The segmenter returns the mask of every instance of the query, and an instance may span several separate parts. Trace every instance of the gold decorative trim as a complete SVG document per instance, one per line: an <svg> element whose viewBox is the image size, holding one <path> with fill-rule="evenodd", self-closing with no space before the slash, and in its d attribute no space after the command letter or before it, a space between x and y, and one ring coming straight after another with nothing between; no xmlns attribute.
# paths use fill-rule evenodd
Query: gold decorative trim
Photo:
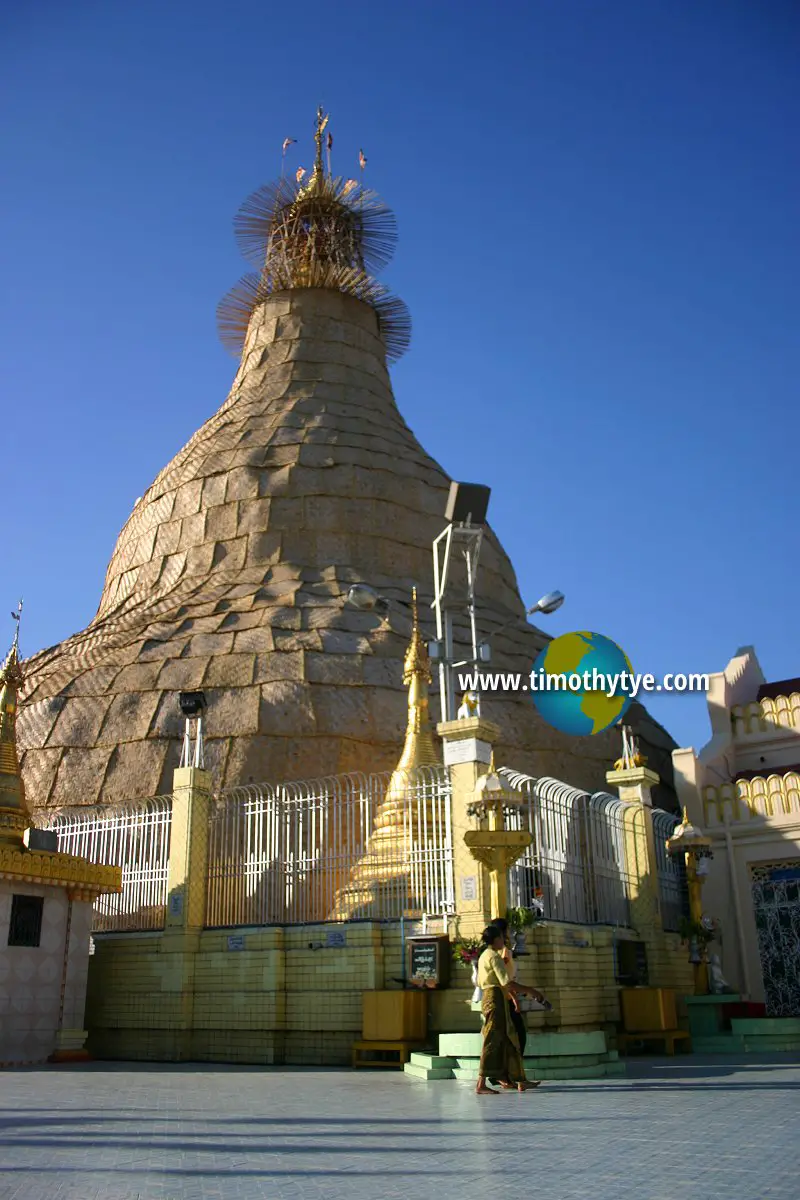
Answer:
<svg viewBox="0 0 800 1200"><path fill-rule="evenodd" d="M122 892L122 867L113 865L90 863L80 857L62 854L37 853L3 846L0 850L0 878L64 887L73 892L76 899L93 899L102 894Z"/></svg>

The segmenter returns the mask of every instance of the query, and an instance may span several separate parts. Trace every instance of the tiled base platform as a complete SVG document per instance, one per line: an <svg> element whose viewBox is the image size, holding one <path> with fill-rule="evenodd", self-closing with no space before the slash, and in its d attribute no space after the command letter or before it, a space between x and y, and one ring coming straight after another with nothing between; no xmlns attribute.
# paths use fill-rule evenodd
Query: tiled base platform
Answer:
<svg viewBox="0 0 800 1200"><path fill-rule="evenodd" d="M605 1034L600 1032L570 1034L560 1033L531 1034L528 1038L524 1063L528 1078L545 1080L592 1079L623 1075L626 1069L615 1051L608 1051ZM445 1079L477 1079L482 1040L480 1033L439 1034L438 1055L414 1053L404 1067L404 1072L412 1078L427 1081Z"/></svg>
<svg viewBox="0 0 800 1200"><path fill-rule="evenodd" d="M693 1036L693 1051L699 1054L725 1054L793 1052L800 1055L800 1018L733 1018L730 1032L720 1031L707 1036L697 1035Z"/></svg>

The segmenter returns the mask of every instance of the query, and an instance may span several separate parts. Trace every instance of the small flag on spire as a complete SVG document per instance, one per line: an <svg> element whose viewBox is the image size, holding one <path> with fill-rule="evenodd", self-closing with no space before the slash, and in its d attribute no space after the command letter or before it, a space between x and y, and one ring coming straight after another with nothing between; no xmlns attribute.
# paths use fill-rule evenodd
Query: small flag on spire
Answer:
<svg viewBox="0 0 800 1200"><path fill-rule="evenodd" d="M296 180L299 184L306 173L305 169L301 167L296 172Z"/></svg>
<svg viewBox="0 0 800 1200"><path fill-rule="evenodd" d="M359 165L362 170L365 168L367 161L362 148L359 151Z"/></svg>
<svg viewBox="0 0 800 1200"><path fill-rule="evenodd" d="M329 132L327 136L326 146L329 153L331 150L333 145L333 141L332 134Z"/></svg>
<svg viewBox="0 0 800 1200"><path fill-rule="evenodd" d="M282 145L282 151L284 155L289 146L296 143L296 139L287 137L284 141Z"/></svg>

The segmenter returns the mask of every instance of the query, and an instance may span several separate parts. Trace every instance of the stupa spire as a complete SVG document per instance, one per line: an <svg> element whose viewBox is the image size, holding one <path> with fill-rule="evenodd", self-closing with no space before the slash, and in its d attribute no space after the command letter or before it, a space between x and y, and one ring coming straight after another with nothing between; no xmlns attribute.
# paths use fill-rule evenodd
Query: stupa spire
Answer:
<svg viewBox="0 0 800 1200"><path fill-rule="evenodd" d="M436 765L441 761L435 750L430 720L428 687L431 682L430 666L427 648L419 628L417 593L416 586L412 592L412 634L404 662L403 682L408 688L408 719L403 752L397 766L399 772L411 770L419 766Z"/></svg>
<svg viewBox="0 0 800 1200"><path fill-rule="evenodd" d="M428 685L431 681L428 651L419 626L417 592L414 586L412 593L412 632L404 663L403 683L408 687L408 719L403 751L375 817L373 830L365 856L351 872L348 882L338 893L333 911L327 915L327 919L345 920L372 912L375 898L381 888L390 887L397 895L407 891L407 906L414 908L413 885L407 862L398 860L398 848L410 837L413 843L419 844L425 828L431 828L434 820L430 796L425 786L426 773L418 768L441 767L441 759L435 748L429 713ZM416 800L409 799L416 789L419 793Z"/></svg>
<svg viewBox="0 0 800 1200"><path fill-rule="evenodd" d="M7 841L18 842L22 832L29 822L24 786L19 765L16 738L16 720L18 705L18 694L24 678L19 659L19 633L22 604L20 600L17 613L12 615L17 623L13 641L0 673L0 842Z"/></svg>
<svg viewBox="0 0 800 1200"><path fill-rule="evenodd" d="M319 187L325 176L323 162L323 137L329 121L329 115L324 113L322 106L317 109L317 119L315 137L315 162L312 175L309 184L309 189L313 186Z"/></svg>
<svg viewBox="0 0 800 1200"><path fill-rule="evenodd" d="M218 325L222 341L237 357L242 352L254 313L274 294L306 288L325 289L352 296L374 308L387 359L394 361L404 353L410 342L411 322L407 307L374 277L393 256L397 235L394 215L381 198L354 179L335 177L325 171L323 154L329 117L322 107L317 110L314 171L304 185L302 170L292 179L282 174L278 180L257 190L244 202L233 224L240 251L260 272L244 276L217 307Z"/></svg>

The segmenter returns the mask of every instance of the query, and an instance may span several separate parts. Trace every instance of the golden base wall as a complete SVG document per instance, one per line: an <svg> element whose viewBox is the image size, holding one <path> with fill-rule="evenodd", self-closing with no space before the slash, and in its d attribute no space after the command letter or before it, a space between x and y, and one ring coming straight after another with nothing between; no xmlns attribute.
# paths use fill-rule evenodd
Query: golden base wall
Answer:
<svg viewBox="0 0 800 1200"><path fill-rule="evenodd" d="M352 1043L361 1037L363 991L402 986L402 945L399 925L366 922L337 925L244 928L181 934L99 935L90 965L86 1020L89 1052L97 1058L162 1061L199 1061L262 1064L349 1065ZM538 927L529 939L531 954L518 960L519 979L542 988L554 1006L551 1013L527 1014L529 1029L552 1031L612 1030L620 1019L619 987L614 978L614 939L637 938L633 931L550 924ZM470 1009L471 986L468 968L455 967L450 989L430 994L429 1033L477 1031L480 1017ZM675 987L681 995L691 991L692 978L686 950L675 935L655 933L647 942L650 986ZM344 936L345 945L331 945L331 934Z"/></svg>

